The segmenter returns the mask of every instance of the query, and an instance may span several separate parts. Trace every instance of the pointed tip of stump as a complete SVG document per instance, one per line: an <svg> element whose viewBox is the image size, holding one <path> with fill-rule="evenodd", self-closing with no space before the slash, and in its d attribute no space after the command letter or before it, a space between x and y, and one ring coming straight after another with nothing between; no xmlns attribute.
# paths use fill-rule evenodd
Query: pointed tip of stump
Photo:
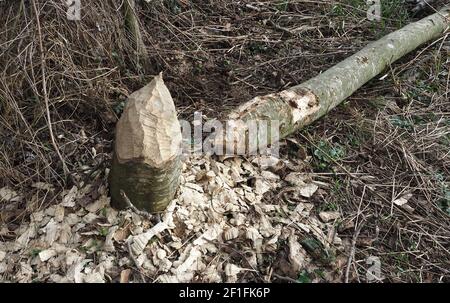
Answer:
<svg viewBox="0 0 450 303"><path fill-rule="evenodd" d="M154 80L155 78L155 80L164 82L163 77L163 72L162 71L156 76L155 76Z"/></svg>

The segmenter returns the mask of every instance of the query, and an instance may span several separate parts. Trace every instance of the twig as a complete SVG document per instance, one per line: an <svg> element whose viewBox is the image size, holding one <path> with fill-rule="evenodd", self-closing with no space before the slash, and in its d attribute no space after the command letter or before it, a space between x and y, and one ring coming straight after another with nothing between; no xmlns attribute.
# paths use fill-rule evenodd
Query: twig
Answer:
<svg viewBox="0 0 450 303"><path fill-rule="evenodd" d="M51 118L50 113L48 96L45 72L45 56L44 49L42 41L42 35L40 22L39 17L39 13L36 4L36 0L33 0L33 8L35 13L37 25L39 42L39 46L41 58L41 65L42 83L46 112L47 122L52 143L53 146L62 164L65 177L66 179L70 174L69 170L60 152L53 133Z"/></svg>
<svg viewBox="0 0 450 303"><path fill-rule="evenodd" d="M260 12L261 12L261 8L254 6L250 4L246 4L245 6L250 9Z"/></svg>
<svg viewBox="0 0 450 303"><path fill-rule="evenodd" d="M295 35L293 36L297 35L289 29L281 26L275 23L275 22L271 20L267 21L276 29L285 33L289 35Z"/></svg>
<svg viewBox="0 0 450 303"><path fill-rule="evenodd" d="M151 214L144 211L142 211L138 209L132 204L130 200L126 194L123 190L120 190L120 193L122 197L130 209L137 214L141 216L146 218L151 221L152 220L152 216Z"/></svg>
<svg viewBox="0 0 450 303"><path fill-rule="evenodd" d="M176 206L175 200L174 202L173 200L167 209L162 221L158 223L147 231L143 233L133 237L129 240L133 242L130 247L132 251L138 254L142 253L144 249L148 243L153 237L158 235L167 229L174 227L173 220L173 212Z"/></svg>
<svg viewBox="0 0 450 303"><path fill-rule="evenodd" d="M144 274L142 273L142 269L139 265L137 260L134 255L131 248L131 241L128 241L127 244L128 252L130 257L134 263L138 270L140 274L141 278L144 283L146 283L146 280Z"/></svg>
<svg viewBox="0 0 450 303"><path fill-rule="evenodd" d="M275 273L273 273L273 276L277 277L279 279L287 281L294 283L298 283L300 282L294 279L289 277L281 276Z"/></svg>
<svg viewBox="0 0 450 303"><path fill-rule="evenodd" d="M349 276L351 264L353 260L355 252L356 246L356 242L361 230L364 225L364 222L361 222L361 223L357 228L355 231L352 241L352 244L346 267L345 278L345 283L348 283L349 281Z"/></svg>

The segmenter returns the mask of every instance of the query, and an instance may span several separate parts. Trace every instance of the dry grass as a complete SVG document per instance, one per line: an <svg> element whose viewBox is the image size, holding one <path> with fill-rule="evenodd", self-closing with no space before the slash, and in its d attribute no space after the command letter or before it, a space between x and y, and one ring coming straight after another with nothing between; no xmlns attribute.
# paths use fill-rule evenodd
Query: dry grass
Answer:
<svg viewBox="0 0 450 303"><path fill-rule="evenodd" d="M449 137L450 131L448 110L450 103L448 96L449 75L448 62L450 43L447 36L417 58L411 57L394 67L384 81L374 81L367 87L353 96L346 105L299 136L299 142L311 147L312 160L308 163L319 179L334 184L333 188L324 194L323 200L316 201L325 208L339 209L346 217L341 226L352 226L347 230L349 242L357 230L359 225L363 224L356 246L356 257L352 266L353 280L364 281L366 271L370 265L365 264L369 256L379 257L383 274L389 282L427 282L448 281L450 259L449 184ZM404 205L400 206L393 202L403 197L409 201ZM447 66L442 65L443 61L447 60ZM323 153L316 152L322 147Z"/></svg>
<svg viewBox="0 0 450 303"><path fill-rule="evenodd" d="M197 109L210 117L219 117L229 109L257 95L273 92L302 82L340 61L367 43L412 20L398 0L385 6L383 23L366 21L365 1L222 1L153 1L150 5L140 0L137 8L149 60L144 63L137 60L126 31L119 0L101 2L83 0L82 21L68 21L63 1L36 1L38 17L29 1L9 1L0 3L0 49L0 186L13 186L36 204L0 205L2 223L14 228L14 222L26 218L27 211L54 201L57 195L42 195L31 185L37 182L52 183L59 191L73 184L90 183L109 163L114 126L129 93L142 86L154 75L163 70L181 116L188 117ZM394 66L383 81L374 80L340 108L298 135L297 141L308 150L289 143L289 158L298 157L303 169L310 170L318 179L333 183L316 202L325 208L337 208L346 216L345 223L352 222L354 226L346 230L350 241L359 224L364 224L356 241L356 253L350 272L350 281L363 281L367 256L380 256L384 275L391 281L431 281L448 280L450 228L448 218L450 189L449 170L450 123L449 112L449 40L447 36L422 52L409 56ZM49 127L50 122L57 146L71 177L64 176L63 164L51 142ZM393 201L406 194L413 194L404 208L396 206ZM43 43L44 61L41 65L40 38ZM41 35L36 20L40 19ZM45 99L48 103L49 122Z"/></svg>

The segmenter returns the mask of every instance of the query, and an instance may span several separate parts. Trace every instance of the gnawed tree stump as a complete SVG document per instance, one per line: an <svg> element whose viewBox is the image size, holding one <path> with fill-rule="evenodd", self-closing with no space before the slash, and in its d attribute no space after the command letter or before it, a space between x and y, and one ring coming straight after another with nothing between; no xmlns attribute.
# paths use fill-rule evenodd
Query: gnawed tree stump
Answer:
<svg viewBox="0 0 450 303"><path fill-rule="evenodd" d="M281 92L257 97L238 107L228 116L229 120L238 121L242 126L234 129L231 134L227 134L229 139L220 134L214 138L215 145L220 147L233 146L235 150L244 150L248 153L255 152L250 148L260 144L249 144L250 140L254 140L249 133L249 128L245 128L248 121L277 121L279 125L279 135L272 139L284 138L328 113L332 109L354 93L358 89L391 65L395 61L424 44L443 35L450 26L450 13L448 7L435 14L408 25L370 44L357 53L317 76L299 85L290 88ZM268 137L268 143L275 143Z"/></svg>
<svg viewBox="0 0 450 303"><path fill-rule="evenodd" d="M110 176L110 189L112 206L121 210L128 206L127 201L120 192L124 193L129 200L137 209L155 213L164 211L174 196L178 186L181 169L181 144L182 140L180 124L178 120L173 100L160 74L151 83L130 95L123 113L116 127L115 149Z"/></svg>

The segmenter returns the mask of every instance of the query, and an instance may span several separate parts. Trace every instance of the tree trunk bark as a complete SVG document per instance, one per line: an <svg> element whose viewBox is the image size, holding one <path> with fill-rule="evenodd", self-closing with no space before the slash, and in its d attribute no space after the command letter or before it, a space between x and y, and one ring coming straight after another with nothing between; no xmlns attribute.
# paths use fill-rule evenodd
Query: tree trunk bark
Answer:
<svg viewBox="0 0 450 303"><path fill-rule="evenodd" d="M131 36L131 39L136 52L137 59L142 61L145 63L147 58L146 57L146 50L145 45L142 38L142 34L140 28L139 21L136 15L135 5L135 0L124 0L124 9L125 23L125 27Z"/></svg>
<svg viewBox="0 0 450 303"><path fill-rule="evenodd" d="M402 28L369 45L352 56L310 80L281 92L257 97L240 106L229 115L228 119L246 122L251 121L279 121L279 138L283 138L311 123L326 114L370 80L379 74L397 60L426 42L437 38L444 34L450 24L448 7L439 12ZM240 127L234 130L231 135L227 133L230 139L220 135L214 139L216 146L227 146L232 139L231 145L240 150L244 149L249 153L255 152L251 147L259 144L249 144L250 140L254 140L247 129Z"/></svg>
<svg viewBox="0 0 450 303"><path fill-rule="evenodd" d="M181 172L181 143L182 139L180 126L173 101L169 91L165 85L160 73L151 83L130 95L123 113L116 127L115 152L109 178L110 184L111 204L118 209L123 209L128 206L126 198L138 209L147 211L151 213L155 213L164 211L175 195L178 185Z"/></svg>

